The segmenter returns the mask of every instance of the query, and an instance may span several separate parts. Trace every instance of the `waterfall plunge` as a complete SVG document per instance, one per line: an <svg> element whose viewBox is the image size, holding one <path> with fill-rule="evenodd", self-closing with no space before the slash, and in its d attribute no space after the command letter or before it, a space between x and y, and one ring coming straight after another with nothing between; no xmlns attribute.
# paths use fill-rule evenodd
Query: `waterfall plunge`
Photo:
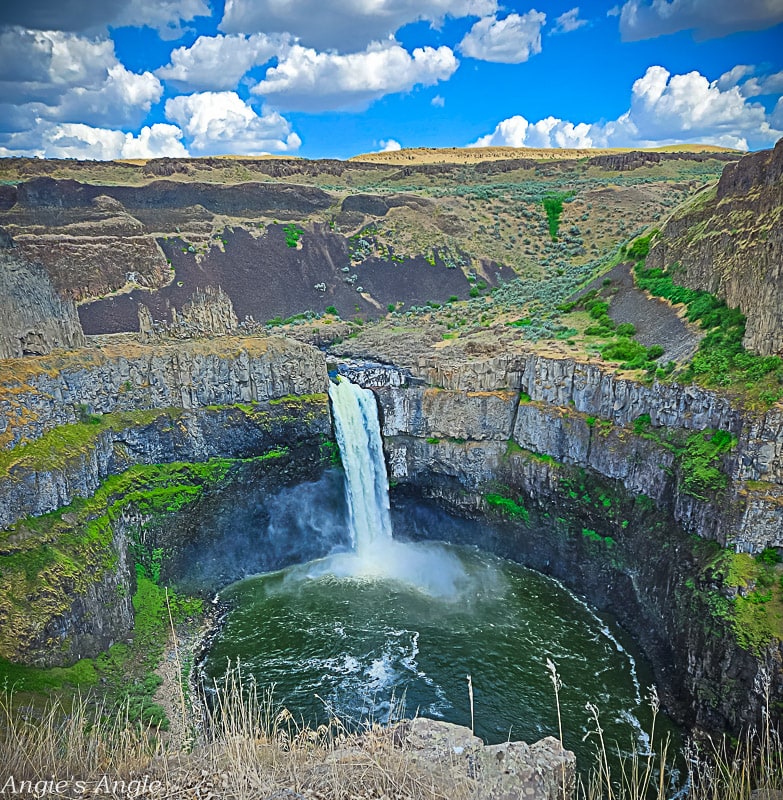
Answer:
<svg viewBox="0 0 783 800"><path fill-rule="evenodd" d="M332 403L335 432L345 471L345 486L349 512L349 521L353 546L361 561L370 557L377 541L385 544L392 539L387 478L376 404L373 393L339 376L337 384L330 383L329 394Z"/></svg>
<svg viewBox="0 0 783 800"><path fill-rule="evenodd" d="M475 576L467 575L460 559L437 543L405 543L393 539L389 510L388 485L375 397L372 393L338 375L338 382L329 386L336 435L345 473L345 487L353 552L339 553L301 567L305 575L296 569L290 574L297 580L303 577L316 578L329 574L342 578L398 581L429 595L445 599L456 599L481 590Z"/></svg>

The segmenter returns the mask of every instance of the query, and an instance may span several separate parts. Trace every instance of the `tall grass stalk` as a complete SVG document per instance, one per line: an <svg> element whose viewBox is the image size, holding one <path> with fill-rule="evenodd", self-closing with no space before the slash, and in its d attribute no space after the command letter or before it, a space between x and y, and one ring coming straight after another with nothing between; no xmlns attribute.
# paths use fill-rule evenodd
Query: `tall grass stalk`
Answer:
<svg viewBox="0 0 783 800"><path fill-rule="evenodd" d="M141 726L130 718L128 707L108 708L90 697L77 696L67 701L51 700L42 707L27 705L11 691L0 692L0 777L13 775L16 780L83 779L89 792L103 778L129 781L144 775L161 782L161 791L149 794L150 800L172 800L209 796L235 800L272 796L286 789L328 800L367 797L413 800L481 800L481 776L458 773L458 755L447 747L441 759L423 769L409 743L412 723L403 721L386 726L371 724L356 733L335 716L315 728L303 724L273 701L272 690L262 691L235 666L209 693L197 730L197 738L188 752L165 746L157 729ZM667 739L656 741L657 693L649 695L653 713L648 745L616 760L602 730L598 707L587 704L594 723L595 758L592 765L580 765L585 776L573 792L564 779L561 796L578 800L672 800L675 796L692 800L780 800L783 795L783 747L769 711L769 682L763 728L734 745L725 738L690 744L686 752L685 790L679 793L672 779L676 758ZM559 709L560 681L554 663L546 664L554 686L561 742L563 733Z"/></svg>

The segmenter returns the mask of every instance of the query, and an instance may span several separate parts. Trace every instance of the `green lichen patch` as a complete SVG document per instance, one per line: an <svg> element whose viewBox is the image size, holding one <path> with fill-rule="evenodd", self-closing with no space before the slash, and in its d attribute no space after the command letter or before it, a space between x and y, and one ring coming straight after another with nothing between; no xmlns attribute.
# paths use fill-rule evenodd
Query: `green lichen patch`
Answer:
<svg viewBox="0 0 783 800"><path fill-rule="evenodd" d="M128 412L119 412L102 415L88 415L85 422L59 426L47 432L37 440L19 446L9 451L0 451L0 479L8 477L14 467L32 471L42 471L64 467L68 461L94 447L100 435L107 431L120 431L131 428L143 427L163 418L176 419L182 412L177 409L156 409Z"/></svg>
<svg viewBox="0 0 783 800"><path fill-rule="evenodd" d="M709 558L698 579L689 581L688 586L707 606L715 617L728 623L739 646L760 657L765 649L772 641L783 641L783 566L776 551L770 548L755 556L745 553L736 553L730 549L720 549Z"/></svg>
<svg viewBox="0 0 783 800"><path fill-rule="evenodd" d="M522 505L510 498L497 493L489 493L483 496L487 506L506 518L527 523L529 516L529 512Z"/></svg>
<svg viewBox="0 0 783 800"><path fill-rule="evenodd" d="M29 517L5 531L0 546L0 574L5 590L0 598L0 658L13 658L31 642L38 642L48 623L70 610L75 596L82 596L116 566L119 557L114 544L115 524L124 511L132 507L145 516L173 514L197 500L207 488L225 481L234 467L241 463L280 458L287 450L278 448L258 457L249 459L214 459L201 463L180 463L134 466L122 474L108 478L90 499L78 498L68 506L40 517ZM60 648L64 643L54 639L50 646Z"/></svg>

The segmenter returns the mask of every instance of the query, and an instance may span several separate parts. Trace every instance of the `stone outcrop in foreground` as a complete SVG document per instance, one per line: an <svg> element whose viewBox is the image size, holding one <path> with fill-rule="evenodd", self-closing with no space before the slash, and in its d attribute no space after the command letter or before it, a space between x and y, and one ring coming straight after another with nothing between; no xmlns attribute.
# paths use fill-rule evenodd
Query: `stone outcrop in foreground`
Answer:
<svg viewBox="0 0 783 800"><path fill-rule="evenodd" d="M486 745L466 727L426 718L416 718L379 731L372 731L359 740L361 747L338 749L326 759L327 764L347 760L354 760L370 747L387 747L389 742L401 748L411 770L424 786L438 786L447 796L449 787L455 787L455 796L463 796L459 789L469 789L474 800L567 800L573 796L575 776L575 754L564 749L558 740L547 737L531 745L521 741L506 742L498 745Z"/></svg>

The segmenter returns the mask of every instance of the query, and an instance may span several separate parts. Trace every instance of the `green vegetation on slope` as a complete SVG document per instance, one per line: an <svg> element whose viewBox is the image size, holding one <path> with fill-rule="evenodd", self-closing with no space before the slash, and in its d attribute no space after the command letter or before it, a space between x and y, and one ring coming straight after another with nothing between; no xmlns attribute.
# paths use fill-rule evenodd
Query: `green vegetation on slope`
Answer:
<svg viewBox="0 0 783 800"><path fill-rule="evenodd" d="M563 202L569 200L574 196L575 192L567 192L563 193L555 193L544 196L542 202L547 218L549 233L552 241L557 241L560 219L563 209Z"/></svg>
<svg viewBox="0 0 783 800"><path fill-rule="evenodd" d="M705 599L713 614L729 622L735 637L740 646L757 656L762 656L764 650L772 640L783 640L783 566L776 550L770 548L755 556L745 553L737 553L732 549L717 549L716 543L708 542L700 546L718 550L703 568L699 581L688 580L688 587Z"/></svg>
<svg viewBox="0 0 783 800"><path fill-rule="evenodd" d="M677 377L684 382L696 381L706 386L734 387L753 393L762 403L771 404L783 397L783 359L777 356L759 356L747 351L742 343L745 332L746 318L739 309L728 307L724 301L705 291L691 289L678 285L674 280L672 271L646 268L644 264L651 238L655 235L655 230L649 235L636 240L626 252L637 261L634 271L637 285L651 294L685 306L687 319L707 331L690 365Z"/></svg>

